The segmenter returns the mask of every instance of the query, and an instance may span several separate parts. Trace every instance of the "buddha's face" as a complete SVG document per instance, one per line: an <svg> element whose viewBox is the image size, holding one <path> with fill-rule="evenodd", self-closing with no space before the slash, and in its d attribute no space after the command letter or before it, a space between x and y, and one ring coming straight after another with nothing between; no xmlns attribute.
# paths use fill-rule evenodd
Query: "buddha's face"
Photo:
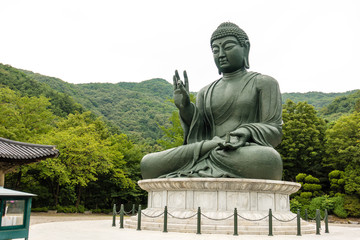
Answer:
<svg viewBox="0 0 360 240"><path fill-rule="evenodd" d="M220 72L225 73L230 73L240 69L244 69L245 65L245 61L244 60L247 55L247 51L246 46L242 47L238 41L234 36L227 36L222 38L214 40L212 43L212 50L215 63Z"/></svg>

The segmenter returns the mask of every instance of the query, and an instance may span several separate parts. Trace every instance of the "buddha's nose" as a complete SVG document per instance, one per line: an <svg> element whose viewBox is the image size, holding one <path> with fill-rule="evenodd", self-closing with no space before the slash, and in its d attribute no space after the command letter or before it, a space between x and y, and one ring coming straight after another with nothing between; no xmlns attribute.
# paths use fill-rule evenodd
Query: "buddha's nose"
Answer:
<svg viewBox="0 0 360 240"><path fill-rule="evenodd" d="M219 50L219 57L225 57L225 54L223 49L221 47Z"/></svg>

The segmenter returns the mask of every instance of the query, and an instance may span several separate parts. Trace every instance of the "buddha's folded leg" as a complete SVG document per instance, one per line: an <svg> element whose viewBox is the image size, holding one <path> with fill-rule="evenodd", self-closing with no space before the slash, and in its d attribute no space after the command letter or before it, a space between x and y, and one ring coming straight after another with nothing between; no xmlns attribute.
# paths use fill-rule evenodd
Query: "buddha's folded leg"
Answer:
<svg viewBox="0 0 360 240"><path fill-rule="evenodd" d="M210 161L215 164L219 168L228 171L232 176L244 178L282 180L282 174L283 166L280 154L274 149L270 147L263 146L252 144L251 145L238 148L238 149L233 151L231 150L226 151L222 150L213 150L210 155Z"/></svg>
<svg viewBox="0 0 360 240"><path fill-rule="evenodd" d="M140 164L141 172L143 179L159 178L158 177L175 171L179 169L190 162L194 160L194 153L198 152L201 147L201 143L196 143L192 144L184 145L178 147L159 152L153 153L148 154L143 157Z"/></svg>

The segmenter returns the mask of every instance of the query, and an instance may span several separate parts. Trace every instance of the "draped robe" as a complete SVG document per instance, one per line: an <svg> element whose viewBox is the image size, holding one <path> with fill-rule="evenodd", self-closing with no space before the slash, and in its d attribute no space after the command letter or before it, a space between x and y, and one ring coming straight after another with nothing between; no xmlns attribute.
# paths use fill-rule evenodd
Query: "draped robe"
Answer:
<svg viewBox="0 0 360 240"><path fill-rule="evenodd" d="M216 87L222 81L226 81L225 77L216 81L200 90L197 96L197 103L193 106L194 112L190 126L181 118L182 126L184 130L184 145L161 152L146 155L141 162L141 170L144 178L151 178L164 177L168 178L179 177L228 177L270 179L280 180L282 175L282 161L280 156L273 148L279 144L281 140L282 111L281 96L277 81L268 76L253 72L243 71L232 76L232 80L236 79L232 84L232 95L219 98L219 94L214 98ZM239 128L246 128L252 134L246 145L235 150L223 150L217 147L201 155L202 145L216 136L225 139L225 134Z"/></svg>

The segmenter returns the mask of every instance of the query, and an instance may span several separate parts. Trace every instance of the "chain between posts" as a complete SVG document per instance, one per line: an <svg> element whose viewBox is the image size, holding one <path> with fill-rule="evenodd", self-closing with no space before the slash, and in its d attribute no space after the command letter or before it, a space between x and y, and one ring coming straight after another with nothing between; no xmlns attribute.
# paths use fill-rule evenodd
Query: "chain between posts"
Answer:
<svg viewBox="0 0 360 240"><path fill-rule="evenodd" d="M283 220L279 219L273 215L273 218L278 221L283 222L290 222L296 219L298 217L296 216L293 218L289 220Z"/></svg>
<svg viewBox="0 0 360 240"><path fill-rule="evenodd" d="M156 218L161 216L165 213L163 212L157 215L153 216L148 215L143 212L141 214L147 217L152 218Z"/></svg>
<svg viewBox="0 0 360 240"><path fill-rule="evenodd" d="M242 215L237 214L237 216L247 221L260 221L265 219L269 217L269 215L262 217L264 218L256 219L250 219L240 216Z"/></svg>
<svg viewBox="0 0 360 240"><path fill-rule="evenodd" d="M136 214L137 212L138 211L131 209L133 210L128 211L124 211L123 209L123 214L127 216L131 216ZM116 211L116 215L121 214L121 210L117 212ZM123 205L122 203L121 205Z"/></svg>
<svg viewBox="0 0 360 240"><path fill-rule="evenodd" d="M157 215L152 216L145 213L141 211L141 206L140 204L137 213L137 217L138 221L137 226L137 230L141 230L141 215L151 218L155 218L160 217L164 214L164 227L163 232L167 233L167 217L170 216L177 219L181 219L186 220L197 216L197 234L201 234L201 216L214 221L223 221L234 217L234 236L238 235L238 217L247 221L261 221L269 217L269 236L273 236L272 218L278 221L283 222L288 222L293 221L297 218L297 236L301 236L301 220L300 211L298 208L297 214L294 218L287 220L283 220L278 218L272 214L271 208L268 215L258 219L252 219L246 218L242 216L238 213L236 208L234 208L234 213L226 217L222 218L214 218L207 216L201 212L200 206L195 214L187 217L177 217L172 214L167 210L167 206L166 205L164 211ZM321 217L319 208L317 209L315 218L316 222L316 235L320 235L321 223L322 219L325 223L325 233L329 233L328 224L328 213L325 208L325 214L323 219ZM124 228L123 225L124 215L131 212L134 213L134 203L132 211L126 212L124 210L124 205L122 204L119 212L116 211L116 204L114 204L113 211L113 222L112 226L115 226L114 216L116 218L116 214L120 214L120 228ZM307 209L305 211L305 221L312 218L308 218Z"/></svg>
<svg viewBox="0 0 360 240"><path fill-rule="evenodd" d="M209 217L202 213L201 214L202 216L210 220L217 221L221 221L226 220L234 216L234 214L231 215L227 217L218 219L213 218Z"/></svg>
<svg viewBox="0 0 360 240"><path fill-rule="evenodd" d="M188 217L182 217L184 218L177 217L173 215L169 212L168 211L168 215L176 219L180 219L184 220L192 218L196 216L198 214L196 213Z"/></svg>

